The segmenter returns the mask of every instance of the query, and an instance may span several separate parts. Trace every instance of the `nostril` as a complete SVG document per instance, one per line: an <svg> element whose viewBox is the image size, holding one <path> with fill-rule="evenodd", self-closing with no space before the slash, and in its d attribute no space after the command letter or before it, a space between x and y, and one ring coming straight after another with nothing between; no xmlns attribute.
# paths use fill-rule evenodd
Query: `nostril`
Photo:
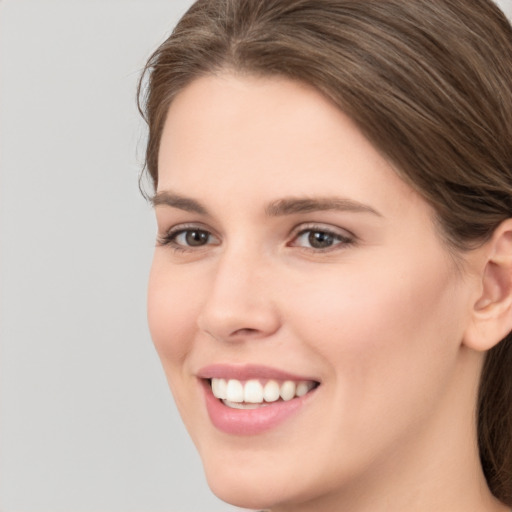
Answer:
<svg viewBox="0 0 512 512"><path fill-rule="evenodd" d="M257 334L258 332L258 330L253 328L242 328L237 330L232 333L232 336L241 335L248 335Z"/></svg>
<svg viewBox="0 0 512 512"><path fill-rule="evenodd" d="M200 331L219 341L242 341L246 339L255 339L272 335L280 328L280 318L275 306L270 300L263 300L260 296L256 299L252 295L248 298L241 298L237 296L228 296L226 290L220 289L210 295L202 307L197 318L197 325Z"/></svg>

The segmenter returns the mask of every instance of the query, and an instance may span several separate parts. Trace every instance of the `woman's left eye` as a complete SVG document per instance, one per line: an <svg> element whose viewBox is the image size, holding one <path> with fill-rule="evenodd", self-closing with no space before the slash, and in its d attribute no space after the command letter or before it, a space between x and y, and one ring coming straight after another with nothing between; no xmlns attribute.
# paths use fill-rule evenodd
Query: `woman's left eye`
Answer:
<svg viewBox="0 0 512 512"><path fill-rule="evenodd" d="M354 243L354 238L347 235L343 235L327 229L321 228L309 228L301 230L293 240L291 246L301 247L317 251L328 250L341 245L345 246Z"/></svg>

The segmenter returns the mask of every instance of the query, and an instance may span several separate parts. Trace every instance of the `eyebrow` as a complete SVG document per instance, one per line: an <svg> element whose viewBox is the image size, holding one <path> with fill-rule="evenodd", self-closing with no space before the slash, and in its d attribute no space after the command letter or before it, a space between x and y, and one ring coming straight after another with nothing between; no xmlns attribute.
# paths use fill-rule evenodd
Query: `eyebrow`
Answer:
<svg viewBox="0 0 512 512"><path fill-rule="evenodd" d="M381 217L383 217L378 211L371 207L362 203L350 199L333 196L334 197L302 198L292 197L279 199L271 202L266 206L265 211L266 215L270 217L275 217L295 214L308 213L320 211L344 211L360 213L369 213ZM154 207L163 205L202 215L209 215L208 210L199 202L191 198L167 191L162 191L157 193L151 198L151 202Z"/></svg>
<svg viewBox="0 0 512 512"><path fill-rule="evenodd" d="M305 198L297 198L291 197L277 200L270 203L265 210L267 215L272 217L286 215L301 213L307 213L319 211L345 211L361 213L370 213L380 217L382 216L377 210L367 205L347 198L333 197Z"/></svg>
<svg viewBox="0 0 512 512"><path fill-rule="evenodd" d="M150 200L153 206L154 207L163 205L202 215L208 215L207 209L197 201L193 199L173 193L165 191L162 191L155 194Z"/></svg>

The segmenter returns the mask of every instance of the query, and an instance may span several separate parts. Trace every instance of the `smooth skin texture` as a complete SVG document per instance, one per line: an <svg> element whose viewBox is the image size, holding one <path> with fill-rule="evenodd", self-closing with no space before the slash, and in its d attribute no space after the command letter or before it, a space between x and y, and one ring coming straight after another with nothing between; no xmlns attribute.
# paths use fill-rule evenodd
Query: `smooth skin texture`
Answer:
<svg viewBox="0 0 512 512"><path fill-rule="evenodd" d="M177 96L170 108L161 142L156 212L159 235L150 277L148 311L151 334L181 415L201 455L210 487L220 498L239 506L277 511L426 512L499 512L507 510L490 495L479 465L474 418L478 378L485 350L499 341L500 332L510 330L510 262L504 256L511 247L510 222L501 225L493 239L476 250L454 256L438 232L431 207L402 180L348 118L317 90L286 79L239 76L227 72L197 79ZM298 412L272 430L254 436L230 435L215 429L208 416L198 373L203 366L217 364L259 364L314 378L321 384ZM307 212L282 207L299 199L314 201Z"/></svg>

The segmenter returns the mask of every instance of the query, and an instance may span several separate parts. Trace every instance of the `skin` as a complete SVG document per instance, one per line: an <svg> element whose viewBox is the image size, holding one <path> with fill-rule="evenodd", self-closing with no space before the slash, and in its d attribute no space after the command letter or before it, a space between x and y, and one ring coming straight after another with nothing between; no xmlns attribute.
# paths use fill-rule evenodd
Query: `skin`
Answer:
<svg viewBox="0 0 512 512"><path fill-rule="evenodd" d="M160 144L158 198L171 193L195 200L203 211L189 211L191 206L156 204L158 238L149 284L148 314L151 333L180 413L200 453L211 489L222 499L239 506L277 511L447 511L505 511L504 507L490 495L479 465L474 422L476 395L483 354L465 341L476 340L475 305L487 306L497 297L481 298L489 287L483 280L490 252L489 246L453 257L434 225L432 208L404 182L343 113L316 90L285 79L236 76L227 72L198 79L177 95L170 108ZM264 365L311 377L322 383L300 411L275 428L254 436L232 436L215 429L208 416L197 374L203 366L215 363ZM352 208L268 215L268 205L285 198L335 198L351 201ZM189 247L184 233L163 244L170 230L199 229L206 233L203 245ZM324 249L310 245L310 231L334 233L332 245Z"/></svg>

